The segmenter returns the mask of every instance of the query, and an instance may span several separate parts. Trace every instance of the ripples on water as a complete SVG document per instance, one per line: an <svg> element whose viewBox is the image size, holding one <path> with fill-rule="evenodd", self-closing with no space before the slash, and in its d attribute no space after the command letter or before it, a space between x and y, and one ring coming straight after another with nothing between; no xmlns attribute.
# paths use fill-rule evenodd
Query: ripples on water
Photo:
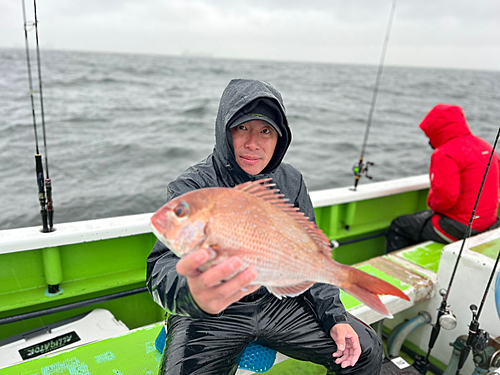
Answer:
<svg viewBox="0 0 500 375"><path fill-rule="evenodd" d="M359 158L370 106L377 67L371 66L233 60L138 55L48 51L42 51L42 74L50 176L53 182L56 223L150 212L163 205L166 185L190 165L202 159L212 151L214 140L214 124L219 98L231 78L250 78L268 81L280 90L283 95L293 134L293 141L285 160L302 171L310 191L353 185L352 166ZM500 72L385 67L364 160L377 163L370 170L375 182L426 173L431 152L424 134L417 128L420 121L435 104L448 103L462 106L473 132L493 143L499 124ZM35 142L29 95L25 54L23 50L0 49L0 208L0 229L41 225L34 164ZM41 126L38 126L40 150L44 156ZM361 184L371 183L366 178Z"/></svg>

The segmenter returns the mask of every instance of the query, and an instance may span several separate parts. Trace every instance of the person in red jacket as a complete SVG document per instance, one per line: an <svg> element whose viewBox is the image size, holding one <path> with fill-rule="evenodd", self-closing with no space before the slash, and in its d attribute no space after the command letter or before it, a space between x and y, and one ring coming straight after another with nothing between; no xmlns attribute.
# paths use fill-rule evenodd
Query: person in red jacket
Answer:
<svg viewBox="0 0 500 375"><path fill-rule="evenodd" d="M386 253L429 240L442 243L449 243L464 238L493 147L487 142L471 133L461 107L455 105L439 104L430 111L419 126L429 139L429 143L434 150L429 168L430 188L427 199L428 210L398 217L391 224L387 237ZM495 153L479 200L472 226L471 234L474 235L500 226L500 221L497 216L499 199L500 157Z"/></svg>

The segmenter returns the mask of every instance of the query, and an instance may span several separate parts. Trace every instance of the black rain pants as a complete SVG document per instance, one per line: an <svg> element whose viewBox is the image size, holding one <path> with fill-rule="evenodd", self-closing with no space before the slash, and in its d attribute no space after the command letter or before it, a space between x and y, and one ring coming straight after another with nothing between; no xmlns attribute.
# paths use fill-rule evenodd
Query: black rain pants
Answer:
<svg viewBox="0 0 500 375"><path fill-rule="evenodd" d="M386 236L386 254L412 245L427 241L432 241L440 243L447 243L443 238L438 235L434 229L431 218L434 213L430 209L413 214L405 215L398 217L392 221L390 228Z"/></svg>
<svg viewBox="0 0 500 375"><path fill-rule="evenodd" d="M247 345L252 342L266 346L292 358L316 363L325 366L328 370L328 374L349 374L370 375L379 374L383 357L383 349L381 340L369 326L349 314L349 322L359 336L362 352L356 366L343 369L335 363L335 358L331 355L337 351L335 343L329 334L325 332L309 305L301 298L285 298L280 300L267 293L253 302L238 302L228 307L221 316L207 319L195 320L180 316L170 316L167 327L167 337L160 370L160 374L173 375L211 375L236 374L240 357Z"/></svg>
<svg viewBox="0 0 500 375"><path fill-rule="evenodd" d="M432 241L445 244L451 243L439 235L434 228L431 218L435 213L430 210L424 210L413 214L405 215L398 217L392 221L390 228L386 236L386 253L388 253L413 245L426 241ZM442 229L451 236L459 240L464 238L468 228L468 226L443 215L439 214L439 224ZM470 234L473 236L489 230L495 229L500 227L500 218L498 218L490 227L483 231L479 231L472 229Z"/></svg>

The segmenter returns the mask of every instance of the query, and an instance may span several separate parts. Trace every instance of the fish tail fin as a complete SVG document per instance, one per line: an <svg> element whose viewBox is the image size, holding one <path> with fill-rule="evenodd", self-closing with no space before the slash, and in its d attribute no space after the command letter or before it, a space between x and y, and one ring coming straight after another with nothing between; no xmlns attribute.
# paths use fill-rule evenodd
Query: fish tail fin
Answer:
<svg viewBox="0 0 500 375"><path fill-rule="evenodd" d="M396 287L381 279L350 266L347 266L347 276L343 285L339 285L339 287L375 311L379 312L381 314L392 318L392 314L387 309L378 296L379 295L392 295L408 301L410 300L406 294Z"/></svg>

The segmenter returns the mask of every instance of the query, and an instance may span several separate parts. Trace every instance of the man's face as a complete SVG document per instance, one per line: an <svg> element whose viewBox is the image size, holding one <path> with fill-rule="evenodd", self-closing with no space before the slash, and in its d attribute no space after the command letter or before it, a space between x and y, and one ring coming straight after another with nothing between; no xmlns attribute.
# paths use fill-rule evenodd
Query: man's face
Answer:
<svg viewBox="0 0 500 375"><path fill-rule="evenodd" d="M275 129L265 121L257 120L253 120L237 126L231 129L233 141L233 146L236 160L239 166L250 175L257 175L267 166L273 155L278 139L278 135Z"/></svg>

